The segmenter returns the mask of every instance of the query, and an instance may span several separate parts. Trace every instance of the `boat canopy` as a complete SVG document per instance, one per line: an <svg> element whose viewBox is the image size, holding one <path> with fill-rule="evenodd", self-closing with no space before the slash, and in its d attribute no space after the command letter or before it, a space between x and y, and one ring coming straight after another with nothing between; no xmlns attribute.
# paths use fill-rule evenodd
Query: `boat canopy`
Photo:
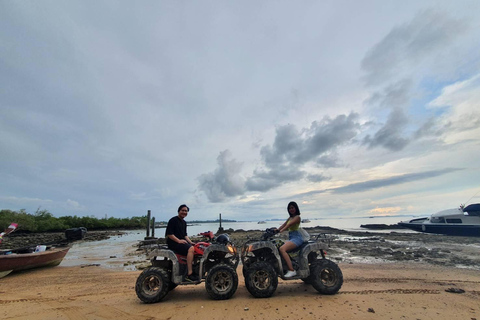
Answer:
<svg viewBox="0 0 480 320"><path fill-rule="evenodd" d="M472 215L480 215L480 204L476 203L478 204L473 204L469 205L462 210L465 212L467 212Z"/></svg>
<svg viewBox="0 0 480 320"><path fill-rule="evenodd" d="M473 203L475 204L470 204L464 208L463 207L463 211L468 211L466 212L475 211L480 211L480 203Z"/></svg>

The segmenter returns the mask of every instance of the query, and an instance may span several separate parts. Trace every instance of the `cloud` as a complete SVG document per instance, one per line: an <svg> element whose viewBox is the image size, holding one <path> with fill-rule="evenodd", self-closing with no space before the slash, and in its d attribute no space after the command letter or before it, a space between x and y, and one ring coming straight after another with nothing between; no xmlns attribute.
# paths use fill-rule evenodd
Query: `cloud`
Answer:
<svg viewBox="0 0 480 320"><path fill-rule="evenodd" d="M408 139L402 136L403 131L408 123L408 118L405 114L403 110L399 108L395 108L390 114L388 119L384 126L374 134L374 136L367 135L364 139L363 143L367 145L371 148L375 147L380 146L384 147L392 151L398 151L403 149L409 143Z"/></svg>
<svg viewBox="0 0 480 320"><path fill-rule="evenodd" d="M428 10L417 14L411 22L394 28L378 43L367 53L361 63L361 67L366 71L365 80L368 85L378 85L389 81L407 73L421 71L414 68L423 69L422 63L428 62L432 60L432 56L441 54L445 48L452 44L467 27L466 22L456 19L451 18L445 14L432 10Z"/></svg>
<svg viewBox="0 0 480 320"><path fill-rule="evenodd" d="M309 174L307 177L307 179L308 181L317 183L319 182L331 180L331 177L328 177L322 174Z"/></svg>
<svg viewBox="0 0 480 320"><path fill-rule="evenodd" d="M252 176L246 179L244 186L240 185L242 181L239 176L241 166L234 160L230 162L226 161L227 152L221 153L217 159L218 167L214 173L205 174L199 177L199 189L205 193L211 202L220 202L229 197L240 195L248 191L255 191L265 192L286 183L297 181L305 178L308 174L301 168L308 163L316 163L325 166L338 166L339 160L333 154L337 147L350 143L356 136L360 127L358 121L359 115L354 112L347 115L340 115L332 119L326 116L320 121L314 121L309 128L299 130L292 124L280 126L276 129L276 135L272 145L263 146L260 151L264 167L255 169ZM309 174L306 180L319 182L328 179L318 174Z"/></svg>
<svg viewBox="0 0 480 320"><path fill-rule="evenodd" d="M261 148L261 155L265 165L267 168L274 169L281 165L303 165L308 162L316 160L319 156L324 156L329 152L343 145L351 142L356 136L360 127L358 120L360 116L356 113L351 113L348 115L339 115L333 119L326 116L320 122L314 121L310 127L298 131L295 126L290 124L278 127L276 131L276 136L273 145L267 145Z"/></svg>
<svg viewBox="0 0 480 320"><path fill-rule="evenodd" d="M367 52L361 63L361 67L365 73L364 78L367 88L374 89L365 101L365 105L372 109L372 117L381 121L381 113L389 112L385 123L375 132L370 133L364 137L363 144L371 148L381 147L391 151L397 152L402 150L413 141L421 138L428 137L444 132L449 129L449 124L445 123L441 126L437 125L438 114L429 116L425 107L421 106L414 106L416 99L420 99L434 89L425 87L421 82L426 82L433 86L437 85L436 75L441 73L436 62L445 58L446 49L457 43L460 35L465 34L468 29L468 23L463 20L453 18L439 11L431 10L424 10L419 13L408 23L394 27L388 34ZM420 115L419 120L420 124L410 121L413 117L409 112L414 108L416 118Z"/></svg>
<svg viewBox="0 0 480 320"><path fill-rule="evenodd" d="M204 192L211 202L223 202L226 198L244 194L244 179L239 174L242 168L242 164L233 159L234 160L229 160L230 152L227 150L221 152L217 158L218 167L211 173L203 174L198 177L199 183L199 189Z"/></svg>
<svg viewBox="0 0 480 320"><path fill-rule="evenodd" d="M333 193L341 194L348 193L362 192L374 189L382 188L395 185L417 181L432 178L451 173L456 171L463 170L458 168L447 168L445 169L428 171L416 173L412 173L395 176L383 179L378 179L357 183L350 184L343 187L336 188L327 190Z"/></svg>
<svg viewBox="0 0 480 320"><path fill-rule="evenodd" d="M308 175L301 168L308 163L318 163L328 166L337 165L338 161L330 155L339 147L346 144L351 143L358 133L360 126L358 122L359 115L355 113L351 113L348 115L340 115L332 119L326 116L320 121L314 121L309 128L299 130L292 124L278 127L276 131L276 135L273 144L262 147L261 154L265 169L258 169L254 171L253 176L247 179L246 190L251 191L267 191L286 183L300 180ZM320 176L311 174L307 180L312 181Z"/></svg>
<svg viewBox="0 0 480 320"><path fill-rule="evenodd" d="M260 191L264 192L274 188L278 187L283 184L289 182L297 181L303 178L306 174L306 173L293 166L276 166L275 168L268 171L259 170L255 170L253 176L247 179L246 184L246 190L251 191Z"/></svg>
<svg viewBox="0 0 480 320"><path fill-rule="evenodd" d="M445 168L447 169L434 170L422 172L405 174L381 179L377 179L351 184L337 188L332 188L321 190L316 190L298 194L295 197L304 197L328 192L334 194L343 194L363 192L387 187L417 181L433 178L465 169L458 168Z"/></svg>
<svg viewBox="0 0 480 320"><path fill-rule="evenodd" d="M163 3L136 5L134 12L123 1L91 5L78 1L27 3L11 1L1 3L0 22L0 84L0 205L4 208L34 210L40 206L58 214L133 216L151 209L162 211L165 219L175 212L179 204L186 202L199 213L220 212L243 215L260 202L254 215L276 213L277 200L317 188L326 192L311 198L311 208L343 203L328 212L354 212L364 193L343 197L332 189L346 186L376 190L368 195L385 202L363 208L404 207L400 200L418 207L418 193L433 193L445 204L445 184L459 192L474 184L480 122L479 72L480 2L468 0L460 3L430 0L399 5L392 1L351 4L349 11L342 10L342 4L309 3L222 3L187 6ZM381 187L353 184L423 170L440 170L448 167L465 168L453 182L448 175L421 184L414 196L407 182L384 193ZM431 5L440 11L423 10Z"/></svg>
<svg viewBox="0 0 480 320"><path fill-rule="evenodd" d="M339 159L338 155L333 152L330 154L326 154L321 156L317 158L316 163L319 167L330 168L336 168L344 166L342 161Z"/></svg>

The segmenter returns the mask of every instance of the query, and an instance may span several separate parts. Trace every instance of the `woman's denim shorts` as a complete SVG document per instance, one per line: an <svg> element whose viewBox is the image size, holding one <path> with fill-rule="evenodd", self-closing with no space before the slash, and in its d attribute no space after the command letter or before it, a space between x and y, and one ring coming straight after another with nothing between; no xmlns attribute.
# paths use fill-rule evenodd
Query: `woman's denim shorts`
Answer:
<svg viewBox="0 0 480 320"><path fill-rule="evenodd" d="M301 246L304 242L301 233L298 231L289 231L289 241L293 242L297 247Z"/></svg>

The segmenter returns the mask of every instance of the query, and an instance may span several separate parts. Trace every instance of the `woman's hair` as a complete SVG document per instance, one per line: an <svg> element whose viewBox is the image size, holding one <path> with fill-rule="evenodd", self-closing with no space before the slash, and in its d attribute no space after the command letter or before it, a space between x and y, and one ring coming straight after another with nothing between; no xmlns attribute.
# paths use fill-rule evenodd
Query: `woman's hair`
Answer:
<svg viewBox="0 0 480 320"><path fill-rule="evenodd" d="M187 211L189 211L189 207L187 205L183 204L181 205L180 205L177 211L179 213L182 208L187 208Z"/></svg>
<svg viewBox="0 0 480 320"><path fill-rule="evenodd" d="M288 210L290 206L291 206L295 207L296 211L296 215L300 215L300 210L296 202L292 201L287 205L287 212L290 214L289 210Z"/></svg>

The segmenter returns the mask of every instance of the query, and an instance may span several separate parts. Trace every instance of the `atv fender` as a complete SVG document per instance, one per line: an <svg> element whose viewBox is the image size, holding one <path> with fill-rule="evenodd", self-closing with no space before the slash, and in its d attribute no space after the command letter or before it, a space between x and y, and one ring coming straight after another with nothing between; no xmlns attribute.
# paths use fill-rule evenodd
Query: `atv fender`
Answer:
<svg viewBox="0 0 480 320"><path fill-rule="evenodd" d="M203 276L204 272L204 265L205 261L209 258L209 255L213 252L225 252L226 254L231 253L227 248L226 246L222 244L217 244L215 243L205 248L204 254L200 260L199 270L199 274ZM236 265L234 267L235 271L236 269Z"/></svg>
<svg viewBox="0 0 480 320"><path fill-rule="evenodd" d="M152 265L154 265L154 261L157 260L163 260L160 258L165 258L171 261L172 263L172 272L171 281L176 284L178 284L182 282L182 276L180 273L180 268L178 260L175 254L172 250L166 249L156 249L149 253L148 258L148 259L152 261Z"/></svg>
<svg viewBox="0 0 480 320"><path fill-rule="evenodd" d="M312 252L316 252L324 250L324 245L323 243L313 242L309 242L300 250L299 255L298 264L299 262L299 270L297 271L297 275L302 278L307 278L310 274L310 270L309 266L308 255Z"/></svg>
<svg viewBox="0 0 480 320"><path fill-rule="evenodd" d="M242 264L244 261L244 259L248 252L253 252L259 249L263 249L265 248L270 249L271 252L274 256L277 261L277 263L274 267L275 269L278 274L283 274L283 271L281 269L282 264L280 255L278 250L275 244L270 241L258 241L248 244L245 245L242 250Z"/></svg>

